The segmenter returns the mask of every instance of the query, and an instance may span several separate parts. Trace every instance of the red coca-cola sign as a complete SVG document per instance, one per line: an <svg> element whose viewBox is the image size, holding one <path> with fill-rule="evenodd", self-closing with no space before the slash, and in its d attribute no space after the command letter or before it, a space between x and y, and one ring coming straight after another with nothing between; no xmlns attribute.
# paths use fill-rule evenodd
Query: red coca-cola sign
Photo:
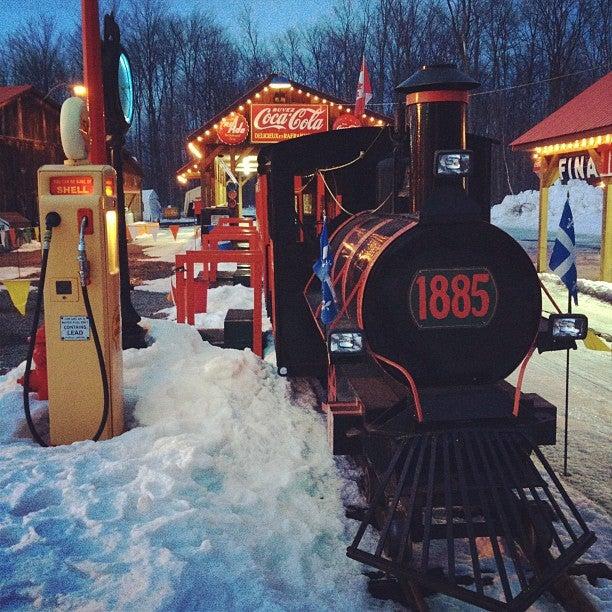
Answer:
<svg viewBox="0 0 612 612"><path fill-rule="evenodd" d="M251 143L266 143L280 141L311 134L327 131L329 123L328 106L323 104L251 104Z"/></svg>
<svg viewBox="0 0 612 612"><path fill-rule="evenodd" d="M224 117L220 122L217 132L217 136L220 141L229 145L236 145L245 141L249 131L249 126L246 118L242 114L237 113Z"/></svg>
<svg viewBox="0 0 612 612"><path fill-rule="evenodd" d="M345 129L357 127L362 127L361 119L350 113L342 114L334 121L332 129L335 130L341 129Z"/></svg>

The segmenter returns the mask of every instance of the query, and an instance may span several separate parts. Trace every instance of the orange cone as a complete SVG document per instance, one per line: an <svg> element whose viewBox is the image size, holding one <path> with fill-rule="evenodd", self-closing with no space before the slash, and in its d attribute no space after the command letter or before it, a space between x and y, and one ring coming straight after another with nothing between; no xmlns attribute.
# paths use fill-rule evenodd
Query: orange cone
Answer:
<svg viewBox="0 0 612 612"><path fill-rule="evenodd" d="M178 232L179 230L179 226L177 225L170 225L169 228L175 240L177 239Z"/></svg>

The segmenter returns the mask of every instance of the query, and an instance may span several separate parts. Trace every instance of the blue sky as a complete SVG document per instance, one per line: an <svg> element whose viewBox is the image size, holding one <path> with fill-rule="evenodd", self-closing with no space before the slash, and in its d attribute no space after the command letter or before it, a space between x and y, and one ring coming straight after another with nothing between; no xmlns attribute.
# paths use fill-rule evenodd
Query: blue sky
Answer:
<svg viewBox="0 0 612 612"><path fill-rule="evenodd" d="M330 10L333 0L165 0L170 10L179 13L188 13L195 9L205 13L209 12L216 16L219 23L224 23L231 27L235 24L241 7L246 3L251 9L254 21L265 36L274 36L277 32L289 27L306 23L312 23ZM0 39L30 19L42 15L57 18L66 28L71 29L80 21L80 0L0 0ZM122 0L120 5L128 5L126 1ZM102 7L105 0L99 0Z"/></svg>

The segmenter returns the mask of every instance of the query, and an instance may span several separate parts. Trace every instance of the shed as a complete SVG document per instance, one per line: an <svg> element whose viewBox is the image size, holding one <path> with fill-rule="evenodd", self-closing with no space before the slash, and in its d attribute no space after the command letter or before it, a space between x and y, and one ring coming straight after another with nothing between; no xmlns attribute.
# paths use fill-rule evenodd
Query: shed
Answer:
<svg viewBox="0 0 612 612"><path fill-rule="evenodd" d="M612 176L612 107L610 103L612 88L612 75L611 71L512 142L512 148L531 151L534 162L534 170L540 179L538 249L537 265L538 271L546 271L548 261L547 236L548 214L548 190L556 180L581 179L603 187L603 195L600 278L605 281L612 282Z"/></svg>

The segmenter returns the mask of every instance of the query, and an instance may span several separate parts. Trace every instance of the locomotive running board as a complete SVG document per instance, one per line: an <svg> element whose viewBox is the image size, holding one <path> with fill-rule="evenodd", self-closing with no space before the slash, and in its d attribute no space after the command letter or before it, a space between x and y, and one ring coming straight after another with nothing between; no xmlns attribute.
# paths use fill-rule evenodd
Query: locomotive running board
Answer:
<svg viewBox="0 0 612 612"><path fill-rule="evenodd" d="M595 542L595 538L540 450L522 432L479 429L466 429L413 435L399 440L393 457L380 483L369 508L347 553L349 557L393 575L488 610L525 610L546 590ZM473 573L472 589L465 586L466 579L457 573ZM378 533L369 526L381 528ZM498 599L495 590L503 594ZM443 574L439 566L446 566Z"/></svg>

